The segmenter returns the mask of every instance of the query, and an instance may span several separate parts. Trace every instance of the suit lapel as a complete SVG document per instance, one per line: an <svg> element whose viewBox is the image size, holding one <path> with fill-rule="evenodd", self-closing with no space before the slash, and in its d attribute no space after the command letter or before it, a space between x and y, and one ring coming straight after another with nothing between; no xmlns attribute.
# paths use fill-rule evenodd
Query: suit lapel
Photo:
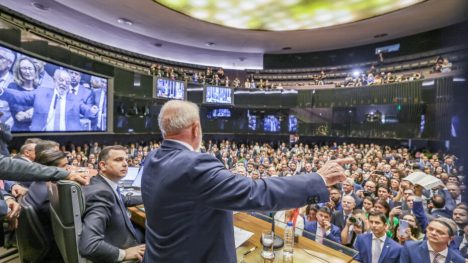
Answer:
<svg viewBox="0 0 468 263"><path fill-rule="evenodd" d="M424 240L421 245L421 249L419 249L419 251L421 254L422 263L423 262L430 262L429 250L428 249L427 242L428 241Z"/></svg>
<svg viewBox="0 0 468 263"><path fill-rule="evenodd" d="M124 220L126 225L127 225L128 230L131 232L135 239L137 239L137 234L136 236L135 230L127 214L127 210L123 203L123 200L118 196L117 195L110 185L108 184L103 177L99 175L98 178L113 192L116 199L116 201L120 209Z"/></svg>
<svg viewBox="0 0 468 263"><path fill-rule="evenodd" d="M382 262L383 258L384 260L387 254L390 249L390 238L388 237L386 237L382 250L381 254L379 258L379 262Z"/></svg>
<svg viewBox="0 0 468 263"><path fill-rule="evenodd" d="M365 243L365 246L368 250L367 257L367 262L372 262L372 234L370 233L371 234L367 234L367 237L363 239Z"/></svg>

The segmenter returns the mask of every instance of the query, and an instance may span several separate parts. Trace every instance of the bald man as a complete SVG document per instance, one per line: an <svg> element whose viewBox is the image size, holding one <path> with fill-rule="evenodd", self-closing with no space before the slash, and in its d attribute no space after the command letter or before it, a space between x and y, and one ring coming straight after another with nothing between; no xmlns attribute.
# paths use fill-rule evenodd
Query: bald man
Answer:
<svg viewBox="0 0 468 263"><path fill-rule="evenodd" d="M252 180L246 177L233 175L216 157L199 152L202 142L202 132L198 106L190 102L173 100L166 103L161 109L158 120L164 139L159 149L150 153L146 159L142 179L142 193L146 214L146 249L143 262L223 262L232 263L237 262L234 241L232 210L241 211L262 210L266 211L287 209L301 207L309 203L328 201L327 185L332 185L345 179L341 165L354 161L349 159L326 163L317 173L299 175L288 177Z"/></svg>

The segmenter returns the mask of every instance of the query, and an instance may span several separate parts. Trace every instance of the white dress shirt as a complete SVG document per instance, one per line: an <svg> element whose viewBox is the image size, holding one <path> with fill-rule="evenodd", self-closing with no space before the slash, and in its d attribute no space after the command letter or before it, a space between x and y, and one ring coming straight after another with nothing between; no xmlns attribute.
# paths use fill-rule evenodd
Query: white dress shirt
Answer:
<svg viewBox="0 0 468 263"><path fill-rule="evenodd" d="M445 262L448 255L448 245L443 251L439 252L438 251L439 255L437 258L439 263L440 262ZM430 262L433 262L435 257L434 256L432 252L436 252L435 251L431 246L429 242L427 240L428 250L429 250Z"/></svg>

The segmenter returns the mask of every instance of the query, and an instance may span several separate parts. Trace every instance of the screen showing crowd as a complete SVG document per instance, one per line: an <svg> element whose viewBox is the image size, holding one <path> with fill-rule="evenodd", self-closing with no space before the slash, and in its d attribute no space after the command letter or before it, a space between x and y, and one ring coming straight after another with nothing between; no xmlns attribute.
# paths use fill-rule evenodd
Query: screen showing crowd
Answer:
<svg viewBox="0 0 468 263"><path fill-rule="evenodd" d="M205 89L205 95L204 102L207 103L232 104L233 104L232 91L232 89L230 88L214 86L206 86Z"/></svg>
<svg viewBox="0 0 468 263"><path fill-rule="evenodd" d="M0 110L3 114L0 122L8 125L12 132L52 132L107 131L107 101L108 79L84 73L41 60L13 50L0 45Z"/></svg>
<svg viewBox="0 0 468 263"><path fill-rule="evenodd" d="M158 98L173 99L184 100L185 98L185 82L181 81L170 80L170 79L159 78L158 80L157 78L156 91L156 95Z"/></svg>

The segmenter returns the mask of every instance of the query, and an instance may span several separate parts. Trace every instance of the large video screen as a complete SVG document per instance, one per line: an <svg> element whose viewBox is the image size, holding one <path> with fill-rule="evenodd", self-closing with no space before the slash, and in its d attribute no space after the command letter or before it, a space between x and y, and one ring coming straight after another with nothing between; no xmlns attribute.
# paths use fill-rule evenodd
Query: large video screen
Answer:
<svg viewBox="0 0 468 263"><path fill-rule="evenodd" d="M294 115L289 115L288 120L288 129L289 133L296 133L297 131L298 122L297 121L297 117Z"/></svg>
<svg viewBox="0 0 468 263"><path fill-rule="evenodd" d="M267 132L280 132L280 121L278 117L274 115L265 115L264 120L264 131Z"/></svg>
<svg viewBox="0 0 468 263"><path fill-rule="evenodd" d="M94 75L88 74L66 67L47 62L0 45L0 60L1 70L5 69L6 73L0 78L0 110L2 114L0 122L8 125L12 132L20 133L25 132L84 132L95 131L100 132L107 131L107 113L108 79Z"/></svg>
<svg viewBox="0 0 468 263"><path fill-rule="evenodd" d="M207 114L207 118L227 118L231 117L231 110L229 109L223 108L219 108L221 109L215 109L209 110Z"/></svg>
<svg viewBox="0 0 468 263"><path fill-rule="evenodd" d="M155 94L157 98L185 100L186 89L185 88L185 82L162 78L158 78L156 81L156 90Z"/></svg>
<svg viewBox="0 0 468 263"><path fill-rule="evenodd" d="M225 104L233 104L233 93L232 89L227 87L211 86L206 86L204 92L204 103Z"/></svg>

